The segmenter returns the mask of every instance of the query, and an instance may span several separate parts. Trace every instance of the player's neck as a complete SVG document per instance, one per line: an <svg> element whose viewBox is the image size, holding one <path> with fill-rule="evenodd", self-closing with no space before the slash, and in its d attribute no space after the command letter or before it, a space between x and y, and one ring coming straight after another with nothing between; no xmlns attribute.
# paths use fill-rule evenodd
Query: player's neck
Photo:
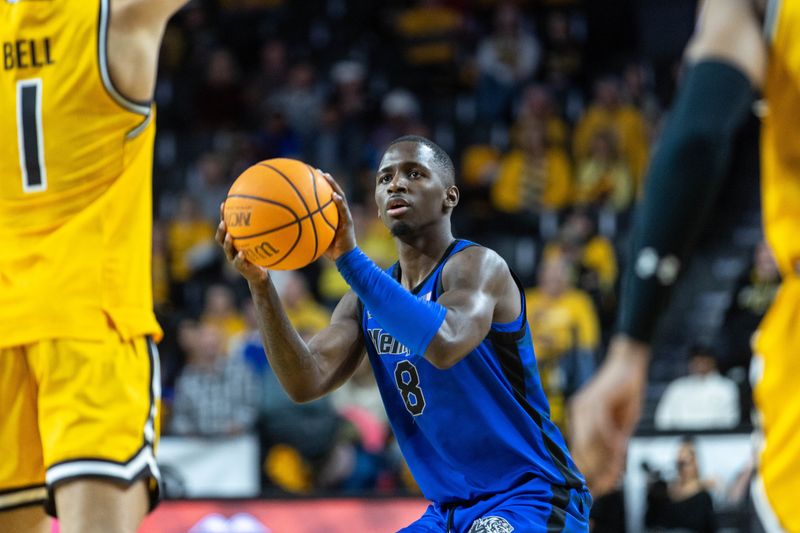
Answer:
<svg viewBox="0 0 800 533"><path fill-rule="evenodd" d="M411 289L415 287L424 280L436 266L454 239L451 232L449 220L447 224L434 226L425 231L396 238L399 261L402 273L402 283L406 288Z"/></svg>

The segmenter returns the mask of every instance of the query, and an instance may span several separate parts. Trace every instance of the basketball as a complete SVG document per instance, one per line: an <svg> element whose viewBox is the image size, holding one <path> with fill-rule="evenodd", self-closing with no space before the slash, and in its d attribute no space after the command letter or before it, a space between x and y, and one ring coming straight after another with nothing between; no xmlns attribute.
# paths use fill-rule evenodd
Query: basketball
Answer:
<svg viewBox="0 0 800 533"><path fill-rule="evenodd" d="M291 270L304 267L319 258L331 245L338 223L338 210L332 198L332 189L322 174L304 162L285 158L277 158L260 162L245 170L235 181L230 189L223 208L223 216L236 249L243 252L246 259L255 264L274 270Z"/></svg>

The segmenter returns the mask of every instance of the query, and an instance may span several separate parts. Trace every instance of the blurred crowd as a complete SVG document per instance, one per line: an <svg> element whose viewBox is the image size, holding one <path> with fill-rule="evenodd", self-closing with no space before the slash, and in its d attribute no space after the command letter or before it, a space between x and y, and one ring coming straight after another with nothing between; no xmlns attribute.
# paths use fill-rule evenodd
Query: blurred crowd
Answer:
<svg viewBox="0 0 800 533"><path fill-rule="evenodd" d="M626 240L636 199L641 195L648 157L656 142L675 75L663 82L671 88L657 92L653 65L633 55L603 66L588 64L586 2L568 0L529 2L479 1L359 2L343 0L311 0L300 9L283 0L193 1L170 22L163 44L156 96L158 106L153 277L157 312L167 334L161 346L166 434L215 436L256 432L261 436L265 488L301 494L317 490L411 492L416 489L393 441L368 364L330 398L296 406L282 391L265 358L246 285L225 263L213 239L221 203L237 174L260 159L295 157L331 173L343 185L352 208L360 246L384 268L396 260L393 241L376 216L372 197L375 167L389 141L406 133L428 136L445 148L456 163L462 199L453 216L455 233L500 251L526 285L527 310L543 384L550 400L553 420L565 428L567 399L593 374L613 327ZM332 308L348 288L331 263L324 259L298 272L275 273L274 280L292 322L305 339L327 325ZM754 268L742 280L724 321L735 334L723 349L729 360L722 370L747 365L747 339L777 288L777 274L763 246L755 254ZM730 428L742 419L738 384L732 392L717 380L710 386L729 391L720 409L737 409L724 418ZM717 369L695 364L689 377L703 399L709 374L724 380ZM679 414L657 416L657 423L680 428Z"/></svg>

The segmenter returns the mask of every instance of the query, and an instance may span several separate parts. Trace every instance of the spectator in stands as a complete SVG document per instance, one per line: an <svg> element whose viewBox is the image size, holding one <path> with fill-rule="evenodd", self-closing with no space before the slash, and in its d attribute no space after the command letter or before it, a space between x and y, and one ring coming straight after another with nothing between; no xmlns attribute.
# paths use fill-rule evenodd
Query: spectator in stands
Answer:
<svg viewBox="0 0 800 533"><path fill-rule="evenodd" d="M274 110L279 110L284 114L291 129L299 135L303 147L311 142L318 124L324 101L324 92L317 80L317 71L310 62L301 62L290 67L287 84L270 99L270 107Z"/></svg>
<svg viewBox="0 0 800 533"><path fill-rule="evenodd" d="M399 45L398 56L399 71L395 73L396 78L404 80L404 84L426 96L448 94L454 87L456 68L459 57L460 37L464 20L462 14L448 2L440 0L426 0L415 3L398 13L392 25Z"/></svg>
<svg viewBox="0 0 800 533"><path fill-rule="evenodd" d="M561 228L556 240L546 245L543 254L545 258L555 255L563 256L572 267L573 282L576 286L590 295L595 304L604 328L609 326L613 319L616 301L615 286L618 275L618 265L613 246L608 239L596 233L594 220L585 210L577 209L568 215Z"/></svg>
<svg viewBox="0 0 800 533"><path fill-rule="evenodd" d="M595 97L593 102L579 121L574 132L573 145L573 155L579 160L589 157L592 141L599 130L612 130L619 140L621 152L636 182L636 191L639 192L649 152L645 123L641 112L633 106L622 101L620 82L615 77L605 77L595 83Z"/></svg>
<svg viewBox="0 0 800 533"><path fill-rule="evenodd" d="M682 441L677 454L677 478L668 484L655 472L651 472L648 482L647 507L644 524L649 528L696 533L713 533L717 530L712 497L706 485L700 477L694 442L687 438Z"/></svg>
<svg viewBox="0 0 800 533"><path fill-rule="evenodd" d="M187 322L183 325L180 340L187 355L187 363L177 380L170 429L173 434L214 437L240 434L252 431L256 423L258 411L258 393L257 382L241 358L227 355L224 348L224 336L219 328L211 324L198 324Z"/></svg>
<svg viewBox="0 0 800 533"><path fill-rule="evenodd" d="M202 324L216 328L223 337L223 342L226 347L235 336L245 331L247 325L244 318L237 308L234 293L229 287L221 284L216 284L211 286L206 290L204 307L201 319Z"/></svg>
<svg viewBox="0 0 800 533"><path fill-rule="evenodd" d="M518 7L510 2L501 2L496 11L494 32L483 39L478 46L476 57L479 74L478 86L476 92L476 102L478 117L482 124L490 125L501 119L507 119L511 109L511 104L515 99L522 85L533 77L538 69L541 57L541 48L533 32L527 27Z"/></svg>
<svg viewBox="0 0 800 533"><path fill-rule="evenodd" d="M345 423L347 430L340 433L338 441L339 465L335 472L331 469L327 474L329 486L338 486L341 490L372 489L390 482L387 461L384 457L391 432L383 403L368 359L364 359L353 376L331 395L331 399L336 411Z"/></svg>
<svg viewBox="0 0 800 533"><path fill-rule="evenodd" d="M501 152L485 138L481 139L482 134L477 134L476 142L465 147L462 152L459 180L460 202L464 209L453 213L454 226L467 235L479 240L480 235L489 228L496 213L491 201L491 189L499 168Z"/></svg>
<svg viewBox="0 0 800 533"><path fill-rule="evenodd" d="M262 377L262 392L260 402L261 445L264 458L264 486L267 492L277 490L298 494L308 493L318 487L320 475L332 459L337 437L341 429L341 421L332 405L329 397L298 405L289 398L272 370L268 366Z"/></svg>
<svg viewBox="0 0 800 533"><path fill-rule="evenodd" d="M371 158L376 158L397 135L406 135L425 128L420 118L421 110L419 101L414 94L404 89L394 89L385 95L381 103L382 120L377 126L371 136L372 151Z"/></svg>
<svg viewBox="0 0 800 533"><path fill-rule="evenodd" d="M304 339L309 339L329 324L330 320L330 314L327 309L317 302L310 293L306 279L298 271L286 271L280 275L276 283L281 301L288 317L293 326Z"/></svg>
<svg viewBox="0 0 800 533"><path fill-rule="evenodd" d="M689 364L689 375L675 380L669 384L658 404L655 415L655 424L658 429L712 429L733 428L740 422L739 392L737 386L732 380L719 374L714 353L708 347L696 346L691 349Z"/></svg>
<svg viewBox="0 0 800 533"><path fill-rule="evenodd" d="M217 257L213 244L214 227L208 219L204 218L199 209L197 202L188 193L184 193L178 200L177 210L167 229L167 241L170 277L173 284L172 295L172 301L180 306L185 301L183 286L192 278L195 273L204 268Z"/></svg>
<svg viewBox="0 0 800 533"><path fill-rule="evenodd" d="M193 109L199 126L208 131L212 131L220 129L232 129L239 126L244 114L244 97L239 69L235 58L226 48L216 48L207 59L205 79L196 89L194 97L194 105Z"/></svg>
<svg viewBox="0 0 800 533"><path fill-rule="evenodd" d="M288 65L286 44L281 39L270 39L263 44L259 52L259 58L258 69L252 74L246 90L247 99L250 109L257 110L277 92L281 90L285 84L287 79Z"/></svg>
<svg viewBox="0 0 800 533"><path fill-rule="evenodd" d="M563 428L566 421L565 401L589 378L595 369L595 357L599 341L599 325L595 310L588 295L572 286L569 275L570 265L562 256L551 256L544 259L539 269L539 283L537 287L526 291L527 313L543 386L550 403L552 420Z"/></svg>
<svg viewBox="0 0 800 533"><path fill-rule="evenodd" d="M506 214L538 215L545 211L555 211L567 206L572 194L572 175L569 161L564 151L546 146L544 129L541 125L531 124L523 130L517 132L515 147L501 159L498 175L491 192L492 202L496 209ZM530 226L515 229L531 231Z"/></svg>
<svg viewBox="0 0 800 533"><path fill-rule="evenodd" d="M230 187L228 162L222 154L214 151L204 153L200 156L194 168L187 174L187 189L191 190L197 199L202 217L207 220L215 220L219 215L219 205L226 197Z"/></svg>
<svg viewBox="0 0 800 533"><path fill-rule="evenodd" d="M760 241L755 248L751 267L737 284L731 304L725 315L720 333L718 334L720 350L720 361L723 371L733 367L749 368L751 354L751 339L776 295L780 284L780 274L771 251L766 241Z"/></svg>
<svg viewBox="0 0 800 533"><path fill-rule="evenodd" d="M283 109L270 107L265 110L262 117L261 126L255 133L255 142L259 160L279 157L297 158L301 157L301 139L290 126Z"/></svg>
<svg viewBox="0 0 800 533"><path fill-rule="evenodd" d="M618 140L613 130L597 130L594 134L587 156L579 163L576 178L576 189L575 202L579 205L590 207L605 208L614 212L623 212L629 208L633 199L634 182L626 162L619 150Z"/></svg>
<svg viewBox="0 0 800 533"><path fill-rule="evenodd" d="M363 148L367 140L368 127L377 106L367 89L366 82L367 71L362 63L355 61L340 61L332 66L330 75L333 86L330 100L337 110L340 124L339 128L341 156L344 171L342 177L352 181L355 177L364 158ZM352 183L346 183L345 192L349 194ZM320 164L320 168L329 168Z"/></svg>
<svg viewBox="0 0 800 533"><path fill-rule="evenodd" d="M660 114L660 107L658 99L653 90L652 83L653 74L651 70L645 63L638 61L632 61L627 64L623 70L622 77L624 99L640 111L649 127L655 124Z"/></svg>
<svg viewBox="0 0 800 533"><path fill-rule="evenodd" d="M573 109L579 109L580 99L580 92L583 64L583 45L573 29L570 19L564 12L552 11L547 18L545 40L545 50L543 66L543 77L545 81L552 89L557 100L571 121L578 117L571 113Z"/></svg>
<svg viewBox="0 0 800 533"><path fill-rule="evenodd" d="M545 140L548 146L567 151L568 129L566 122L559 116L548 86L536 84L527 87L523 93L513 131L523 131L531 124L543 125L545 132Z"/></svg>
<svg viewBox="0 0 800 533"><path fill-rule="evenodd" d="M167 256L167 241L166 232L162 221L157 220L153 222L152 256L153 302L156 312L163 312L170 302L169 271L169 266Z"/></svg>

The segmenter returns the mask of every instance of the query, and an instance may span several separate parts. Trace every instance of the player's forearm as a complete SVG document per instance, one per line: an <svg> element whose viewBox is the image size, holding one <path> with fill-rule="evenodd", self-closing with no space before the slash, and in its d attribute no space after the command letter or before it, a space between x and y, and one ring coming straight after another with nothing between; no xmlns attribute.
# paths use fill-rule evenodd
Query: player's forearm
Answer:
<svg viewBox="0 0 800 533"><path fill-rule="evenodd" d="M414 354L423 355L445 319L446 309L437 303L421 299L408 291L381 269L356 247L336 259L337 268L349 285L386 331L403 344Z"/></svg>
<svg viewBox="0 0 800 533"><path fill-rule="evenodd" d="M317 391L323 382L317 355L311 351L289 321L272 281L268 277L265 281L257 283L248 283L256 307L260 333L271 368L290 397L296 401L305 401L319 395Z"/></svg>
<svg viewBox="0 0 800 533"><path fill-rule="evenodd" d="M747 118L753 98L750 82L744 74L727 64L714 61L703 61L688 73L649 169L644 200L638 211L632 234L631 262L623 280L619 332L639 341L650 342L660 310L665 304L684 261L695 242L724 183L735 135Z"/></svg>

